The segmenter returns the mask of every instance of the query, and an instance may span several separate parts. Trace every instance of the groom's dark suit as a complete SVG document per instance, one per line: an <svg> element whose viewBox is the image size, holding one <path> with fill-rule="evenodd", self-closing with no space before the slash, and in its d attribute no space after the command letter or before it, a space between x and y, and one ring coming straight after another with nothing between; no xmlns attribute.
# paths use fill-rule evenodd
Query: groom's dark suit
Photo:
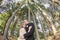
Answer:
<svg viewBox="0 0 60 40"><path fill-rule="evenodd" d="M34 25L33 23L29 23L25 26L29 26L24 29L26 29L26 33L24 35L25 39L28 40L34 40L34 28L35 30ZM30 31L28 33L28 30L30 26L32 27Z"/></svg>

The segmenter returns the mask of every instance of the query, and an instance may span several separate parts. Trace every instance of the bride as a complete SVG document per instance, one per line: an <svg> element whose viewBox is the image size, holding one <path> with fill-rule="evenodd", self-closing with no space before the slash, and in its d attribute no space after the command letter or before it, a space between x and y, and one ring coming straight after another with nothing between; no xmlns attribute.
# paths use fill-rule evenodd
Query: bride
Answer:
<svg viewBox="0 0 60 40"><path fill-rule="evenodd" d="M23 22L21 27L19 31L19 35L18 40L26 40L23 36L26 32L25 28L26 26L24 22ZM29 32L31 28L30 26L28 32Z"/></svg>

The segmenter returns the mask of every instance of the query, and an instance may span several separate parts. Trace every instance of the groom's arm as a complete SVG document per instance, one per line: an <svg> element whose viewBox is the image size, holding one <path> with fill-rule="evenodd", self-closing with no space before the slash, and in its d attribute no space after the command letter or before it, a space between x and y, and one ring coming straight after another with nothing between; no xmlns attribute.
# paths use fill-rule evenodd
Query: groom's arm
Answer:
<svg viewBox="0 0 60 40"><path fill-rule="evenodd" d="M34 24L32 24L31 26L30 24L31 30L30 31L24 34L24 38L28 37L34 33Z"/></svg>

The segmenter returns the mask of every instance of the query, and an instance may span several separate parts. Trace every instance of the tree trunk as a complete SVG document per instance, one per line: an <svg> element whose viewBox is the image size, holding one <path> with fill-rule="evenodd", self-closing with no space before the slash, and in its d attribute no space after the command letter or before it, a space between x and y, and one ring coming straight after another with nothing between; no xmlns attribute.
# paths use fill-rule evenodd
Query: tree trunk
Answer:
<svg viewBox="0 0 60 40"><path fill-rule="evenodd" d="M4 33L5 27L8 20L11 16L11 12L10 14L6 21L4 25L3 31L3 35Z"/></svg>
<svg viewBox="0 0 60 40"><path fill-rule="evenodd" d="M44 10L37 5L37 6L39 10L39 11L43 12L41 14L44 18L48 27L50 31L50 33L54 34L55 35L56 35L56 31L57 33L55 26L55 24L54 26L52 20L48 17L45 11L46 10Z"/></svg>
<svg viewBox="0 0 60 40"><path fill-rule="evenodd" d="M54 2L54 6L55 4L60 5L60 1L58 0L50 0L53 4Z"/></svg>
<svg viewBox="0 0 60 40"><path fill-rule="evenodd" d="M3 40L9 40L7 39L8 37L8 32L10 24L14 17L17 11L16 9L12 14L10 18L8 20L5 27L3 38Z"/></svg>
<svg viewBox="0 0 60 40"><path fill-rule="evenodd" d="M56 33L56 29L52 22L49 18L50 17L46 17L48 16L44 14L47 14L44 12L40 14L42 14L42 15L46 21L48 27L52 29L49 31L53 31L54 36Z"/></svg>
<svg viewBox="0 0 60 40"><path fill-rule="evenodd" d="M14 21L13 27L11 31L11 35L14 36L14 33L16 26L18 18L17 17Z"/></svg>
<svg viewBox="0 0 60 40"><path fill-rule="evenodd" d="M30 7L28 7L28 19L30 23Z"/></svg>
<svg viewBox="0 0 60 40"><path fill-rule="evenodd" d="M38 18L41 24L42 30L44 35L44 39L47 40L46 32L45 31L43 25L43 23L40 19L38 15Z"/></svg>
<svg viewBox="0 0 60 40"><path fill-rule="evenodd" d="M33 22L34 20L35 29L37 40L40 40L38 31L36 23L34 18L34 14L32 12Z"/></svg>

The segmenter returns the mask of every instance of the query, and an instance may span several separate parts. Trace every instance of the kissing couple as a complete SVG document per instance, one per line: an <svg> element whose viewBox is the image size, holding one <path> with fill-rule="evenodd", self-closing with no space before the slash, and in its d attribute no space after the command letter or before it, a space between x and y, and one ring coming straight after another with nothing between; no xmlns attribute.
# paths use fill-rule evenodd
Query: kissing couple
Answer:
<svg viewBox="0 0 60 40"><path fill-rule="evenodd" d="M28 19L24 19L26 20L23 20L22 25L19 31L19 35L18 40L34 40L34 31L35 27L34 29L34 24L29 22Z"/></svg>

